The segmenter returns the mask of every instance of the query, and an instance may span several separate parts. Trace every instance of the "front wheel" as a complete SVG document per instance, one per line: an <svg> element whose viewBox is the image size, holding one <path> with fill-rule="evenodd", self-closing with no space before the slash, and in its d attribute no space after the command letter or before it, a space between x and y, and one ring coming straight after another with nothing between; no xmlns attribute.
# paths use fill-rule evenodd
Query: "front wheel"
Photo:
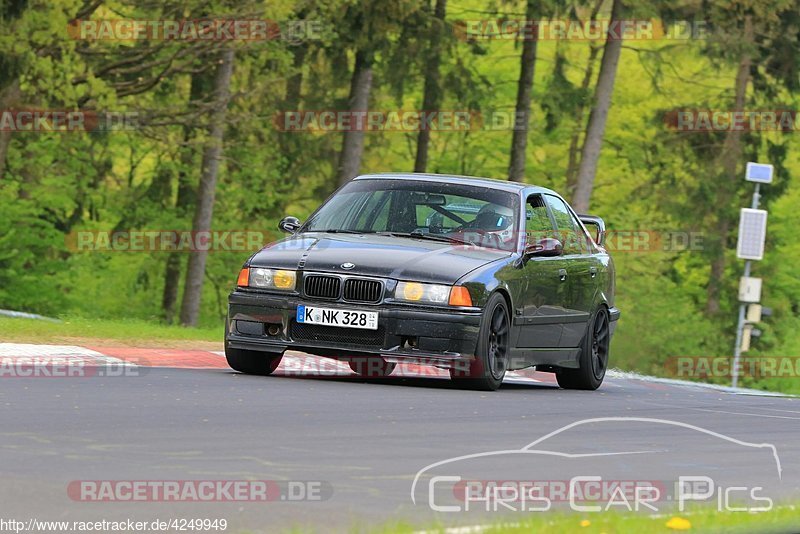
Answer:
<svg viewBox="0 0 800 534"><path fill-rule="evenodd" d="M282 358L283 353L277 354L264 352L230 348L226 346L225 351L226 360L231 368L242 373L256 375L269 375L276 370L280 363Z"/></svg>
<svg viewBox="0 0 800 534"><path fill-rule="evenodd" d="M583 340L579 360L580 367L576 369L563 369L555 375L559 386L565 389L595 390L602 384L608 364L610 341L610 326L609 313L605 307L600 307L596 313Z"/></svg>
<svg viewBox="0 0 800 534"><path fill-rule="evenodd" d="M467 369L458 367L450 369L450 375L452 379L471 389L491 391L497 390L500 386L506 371L509 353L510 327L508 308L505 300L502 295L495 293L489 299L485 307L478 338L475 357L470 363Z"/></svg>

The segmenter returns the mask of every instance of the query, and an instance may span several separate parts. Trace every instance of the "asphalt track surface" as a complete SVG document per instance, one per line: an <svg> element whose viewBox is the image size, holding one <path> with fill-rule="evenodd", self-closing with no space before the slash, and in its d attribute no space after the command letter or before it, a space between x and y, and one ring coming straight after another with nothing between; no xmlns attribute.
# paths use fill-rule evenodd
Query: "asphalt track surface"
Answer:
<svg viewBox="0 0 800 534"><path fill-rule="evenodd" d="M0 518L82 521L225 518L230 532L242 530L270 532L293 527L320 531L364 529L398 519L425 527L435 520L454 525L472 525L519 517L524 513L480 503L467 512L434 512L428 502L463 505L452 486L430 483L436 475L457 475L467 480L567 480L574 476L597 475L606 480L662 481L664 490L679 475L707 475L716 485L709 504L718 508L723 488L760 486L775 502L800 498L800 399L737 393L612 375L597 392L564 391L552 382L551 375L535 373L509 378L497 393L459 390L441 374L365 380L318 359L294 353L272 377L245 376L226 369L221 355L207 352L188 357L162 350L161 357L127 376L87 377L17 377L0 379ZM132 481L255 480L309 482L321 497L297 502L276 498L270 502L89 502L76 500L69 483L90 480ZM674 494L657 503L660 512L676 503ZM555 499L554 509L568 505Z"/></svg>

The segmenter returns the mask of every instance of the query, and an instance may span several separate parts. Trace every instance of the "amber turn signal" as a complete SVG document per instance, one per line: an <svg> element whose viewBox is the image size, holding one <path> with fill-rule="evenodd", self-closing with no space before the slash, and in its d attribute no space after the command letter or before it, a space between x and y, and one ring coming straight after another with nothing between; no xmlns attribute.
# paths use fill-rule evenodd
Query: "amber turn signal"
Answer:
<svg viewBox="0 0 800 534"><path fill-rule="evenodd" d="M238 276L237 286L242 287L248 287L249 283L249 268L242 268Z"/></svg>
<svg viewBox="0 0 800 534"><path fill-rule="evenodd" d="M460 286L453 286L450 293L449 301L449 305L454 306L472 306L472 301L469 293L466 287Z"/></svg>

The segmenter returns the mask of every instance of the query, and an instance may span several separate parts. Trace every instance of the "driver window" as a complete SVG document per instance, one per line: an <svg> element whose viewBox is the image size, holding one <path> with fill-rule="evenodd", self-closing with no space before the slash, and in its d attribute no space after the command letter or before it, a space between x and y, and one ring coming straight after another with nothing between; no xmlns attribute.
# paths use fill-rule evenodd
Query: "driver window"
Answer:
<svg viewBox="0 0 800 534"><path fill-rule="evenodd" d="M574 218L564 202L560 199L551 195L547 195L546 200L552 211L553 217L555 221L560 241L562 242L564 254L582 254L581 241L582 232L578 226Z"/></svg>
<svg viewBox="0 0 800 534"><path fill-rule="evenodd" d="M554 228L547 211L547 208L541 195L531 195L528 199L526 205L526 242L530 244L534 243L546 237L553 237L553 232Z"/></svg>

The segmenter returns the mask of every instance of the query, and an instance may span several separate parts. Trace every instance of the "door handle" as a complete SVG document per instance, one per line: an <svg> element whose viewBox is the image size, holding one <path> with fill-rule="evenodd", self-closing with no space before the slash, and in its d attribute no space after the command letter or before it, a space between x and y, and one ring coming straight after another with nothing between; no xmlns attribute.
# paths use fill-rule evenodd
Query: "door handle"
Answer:
<svg viewBox="0 0 800 534"><path fill-rule="evenodd" d="M559 269L559 273L558 271L560 281L562 282L566 281L567 277L567 273L566 269Z"/></svg>
<svg viewBox="0 0 800 534"><path fill-rule="evenodd" d="M596 267L590 267L589 271L591 278L595 278L598 272Z"/></svg>

